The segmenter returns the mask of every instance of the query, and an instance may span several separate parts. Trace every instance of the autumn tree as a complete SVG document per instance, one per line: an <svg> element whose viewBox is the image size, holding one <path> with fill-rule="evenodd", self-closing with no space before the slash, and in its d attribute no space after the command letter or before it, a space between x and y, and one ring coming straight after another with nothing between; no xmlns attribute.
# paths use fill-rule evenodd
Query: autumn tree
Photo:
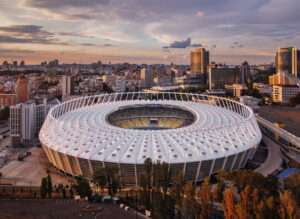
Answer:
<svg viewBox="0 0 300 219"><path fill-rule="evenodd" d="M234 219L235 217L235 206L234 193L233 188L226 188L224 192L224 198L223 203L224 213L225 219Z"/></svg>
<svg viewBox="0 0 300 219"><path fill-rule="evenodd" d="M297 207L296 203L290 191L285 191L280 194L280 218L283 219L296 219L296 215Z"/></svg>
<svg viewBox="0 0 300 219"><path fill-rule="evenodd" d="M211 187L209 183L209 179L207 178L206 178L203 183L202 183L198 192L198 198L200 199L201 207L201 218L209 218L211 215L213 208L213 198L211 190Z"/></svg>
<svg viewBox="0 0 300 219"><path fill-rule="evenodd" d="M295 173L297 174L293 174L287 178L284 182L284 188L292 192L292 195L293 193L295 197L298 205L300 205L300 173Z"/></svg>

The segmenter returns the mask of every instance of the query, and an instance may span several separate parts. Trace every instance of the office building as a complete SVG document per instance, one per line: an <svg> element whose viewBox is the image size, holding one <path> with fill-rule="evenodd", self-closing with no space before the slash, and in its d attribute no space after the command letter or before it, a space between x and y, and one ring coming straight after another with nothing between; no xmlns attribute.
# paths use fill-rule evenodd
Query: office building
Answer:
<svg viewBox="0 0 300 219"><path fill-rule="evenodd" d="M270 86L279 85L297 85L299 83L299 79L296 78L289 74L283 73L279 73L269 76L269 84Z"/></svg>
<svg viewBox="0 0 300 219"><path fill-rule="evenodd" d="M209 56L209 51L208 51L204 48L198 48L191 52L191 73L196 74L207 74L208 72L208 66L210 61Z"/></svg>
<svg viewBox="0 0 300 219"><path fill-rule="evenodd" d="M16 83L16 87L15 89L17 98L17 102L19 103L23 103L29 100L29 82L27 78L23 75L22 75L20 76L19 76Z"/></svg>
<svg viewBox="0 0 300 219"><path fill-rule="evenodd" d="M13 145L24 144L30 144L34 143L37 139L38 134L42 126L48 112L51 107L55 105L54 103L49 104L45 103L41 104L31 103L21 103L10 107L10 116L9 121L10 129L10 133Z"/></svg>
<svg viewBox="0 0 300 219"><path fill-rule="evenodd" d="M300 92L299 87L299 83L300 85L299 79L289 74L283 73L277 73L277 74L270 76L269 77L269 83L271 87L272 85L272 98L273 102L286 104L288 103L290 98L295 96Z"/></svg>
<svg viewBox="0 0 300 219"><path fill-rule="evenodd" d="M248 62L245 61L240 67L240 81L239 83L243 84L247 84L248 80L250 77L250 67L248 63Z"/></svg>
<svg viewBox="0 0 300 219"><path fill-rule="evenodd" d="M10 94L2 93L4 94L0 94L0 107L6 107L11 106L17 104L17 95L15 94Z"/></svg>
<svg viewBox="0 0 300 219"><path fill-rule="evenodd" d="M299 55L298 54L297 48L293 47L288 47L290 48L279 48L277 51L275 60L276 68L276 72L279 73L283 73L290 74L296 77L297 77L298 71L299 71L298 66Z"/></svg>
<svg viewBox="0 0 300 219"><path fill-rule="evenodd" d="M240 82L240 69L237 67L220 66L216 65L209 65L209 71L208 75L209 79L208 84L209 82L209 88L210 90L215 89L224 89L225 87L225 85L229 85L236 84Z"/></svg>
<svg viewBox="0 0 300 219"><path fill-rule="evenodd" d="M73 86L72 77L68 75L63 75L61 79L61 86L62 92L62 96L65 97L72 95L73 90Z"/></svg>
<svg viewBox="0 0 300 219"><path fill-rule="evenodd" d="M149 88L153 86L153 80L154 76L152 67L148 66L149 67L142 68L140 72L141 87L145 88Z"/></svg>
<svg viewBox="0 0 300 219"><path fill-rule="evenodd" d="M294 97L298 94L300 93L300 89L299 86L295 85L274 85L272 88L272 99L274 103L288 104L290 100L290 98Z"/></svg>

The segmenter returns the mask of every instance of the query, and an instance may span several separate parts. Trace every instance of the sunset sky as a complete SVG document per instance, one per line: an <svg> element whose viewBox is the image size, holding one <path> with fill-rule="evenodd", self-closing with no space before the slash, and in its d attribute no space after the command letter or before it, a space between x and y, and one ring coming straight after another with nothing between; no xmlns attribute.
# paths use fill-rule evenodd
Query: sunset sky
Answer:
<svg viewBox="0 0 300 219"><path fill-rule="evenodd" d="M157 63L189 63L189 51L198 46L203 46L210 50L213 61L238 64L247 59L251 64L273 62L276 47L300 46L300 0L155 0L0 0L0 61L6 60L10 61L23 59L28 63L39 63L44 60L57 58L66 63L88 63L99 60L104 62Z"/></svg>

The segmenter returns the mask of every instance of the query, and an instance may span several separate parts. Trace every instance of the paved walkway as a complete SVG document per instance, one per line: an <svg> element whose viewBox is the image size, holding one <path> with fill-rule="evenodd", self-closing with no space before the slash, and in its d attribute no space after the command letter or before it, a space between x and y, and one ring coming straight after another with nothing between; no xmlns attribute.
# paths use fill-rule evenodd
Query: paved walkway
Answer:
<svg viewBox="0 0 300 219"><path fill-rule="evenodd" d="M265 176L267 176L273 173L280 168L283 161L282 156L280 149L280 148L281 147L268 137L264 135L263 136L263 140L266 145L268 149L268 154L267 158L265 162L261 164L259 168L255 169L255 171L260 173Z"/></svg>

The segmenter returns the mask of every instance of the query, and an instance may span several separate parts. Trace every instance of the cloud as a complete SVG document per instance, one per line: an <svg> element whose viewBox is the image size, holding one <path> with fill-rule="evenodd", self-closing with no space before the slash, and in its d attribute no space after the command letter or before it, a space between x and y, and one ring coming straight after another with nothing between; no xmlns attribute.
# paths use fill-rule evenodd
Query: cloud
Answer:
<svg viewBox="0 0 300 219"><path fill-rule="evenodd" d="M99 46L97 44L91 43L80 43L81 46Z"/></svg>
<svg viewBox="0 0 300 219"><path fill-rule="evenodd" d="M201 44L191 44L190 47L203 47L203 45Z"/></svg>
<svg viewBox="0 0 300 219"><path fill-rule="evenodd" d="M28 6L38 8L57 9L61 9L73 7L76 8L81 8L92 7L90 8L100 5L105 5L109 3L111 1L107 0L49 0L25 0L25 4Z"/></svg>
<svg viewBox="0 0 300 219"><path fill-rule="evenodd" d="M74 32L58 32L57 34L61 36L67 36L74 37L89 38L94 38L94 36L90 36L85 34L86 33Z"/></svg>
<svg viewBox="0 0 300 219"><path fill-rule="evenodd" d="M34 53L36 52L32 50L18 49L12 49L4 48L0 48L0 52L2 55L13 54L27 53L28 54Z"/></svg>
<svg viewBox="0 0 300 219"><path fill-rule="evenodd" d="M12 25L10 26L0 26L0 43L15 43L24 44L28 43L35 44L50 44L67 45L67 43L61 41L57 38L55 38L55 34L44 30L42 26L32 25Z"/></svg>
<svg viewBox="0 0 300 219"><path fill-rule="evenodd" d="M0 19L4 25L15 24L39 24L40 26L10 28L0 32L0 41L18 42L23 44L32 42L53 44L62 43L70 38L79 45L84 44L91 47L86 50L93 51L92 46L103 47L105 43L117 44L129 53L134 54L130 49L134 47L144 49L155 48L157 54L166 50L160 49L164 45L173 53L187 52L183 48L203 46L215 48L214 53L226 51L230 54L232 45L235 49L235 53L242 54L245 49L240 49L247 44L247 50L252 48L262 51L274 52L275 48L287 44L300 47L300 27L299 23L300 17L300 0L253 0L249 1L233 0L209 0L205 1L185 0L127 0L123 1L117 0L4 0L0 10ZM199 40L200 44L190 42L189 46L185 46L187 34L193 40ZM93 40L83 39L93 35ZM114 54L114 48L106 49ZM243 42L236 45L232 42ZM16 32L6 32L10 30Z"/></svg>
<svg viewBox="0 0 300 219"><path fill-rule="evenodd" d="M102 45L105 47L114 47L115 45L108 43Z"/></svg>
<svg viewBox="0 0 300 219"><path fill-rule="evenodd" d="M176 41L170 44L169 48L186 48L190 46L191 44L191 38L187 38L186 40L180 41Z"/></svg>
<svg viewBox="0 0 300 219"><path fill-rule="evenodd" d="M42 26L32 25L12 25L10 26L1 26L0 28L0 32L8 33L13 34L40 34L42 33L44 35L54 35L48 32L42 30Z"/></svg>
<svg viewBox="0 0 300 219"><path fill-rule="evenodd" d="M175 41L168 46L162 47L165 49L175 48L178 49L182 49L190 47L202 47L202 44L192 44L191 42L191 38L187 38L186 40L179 41Z"/></svg>

